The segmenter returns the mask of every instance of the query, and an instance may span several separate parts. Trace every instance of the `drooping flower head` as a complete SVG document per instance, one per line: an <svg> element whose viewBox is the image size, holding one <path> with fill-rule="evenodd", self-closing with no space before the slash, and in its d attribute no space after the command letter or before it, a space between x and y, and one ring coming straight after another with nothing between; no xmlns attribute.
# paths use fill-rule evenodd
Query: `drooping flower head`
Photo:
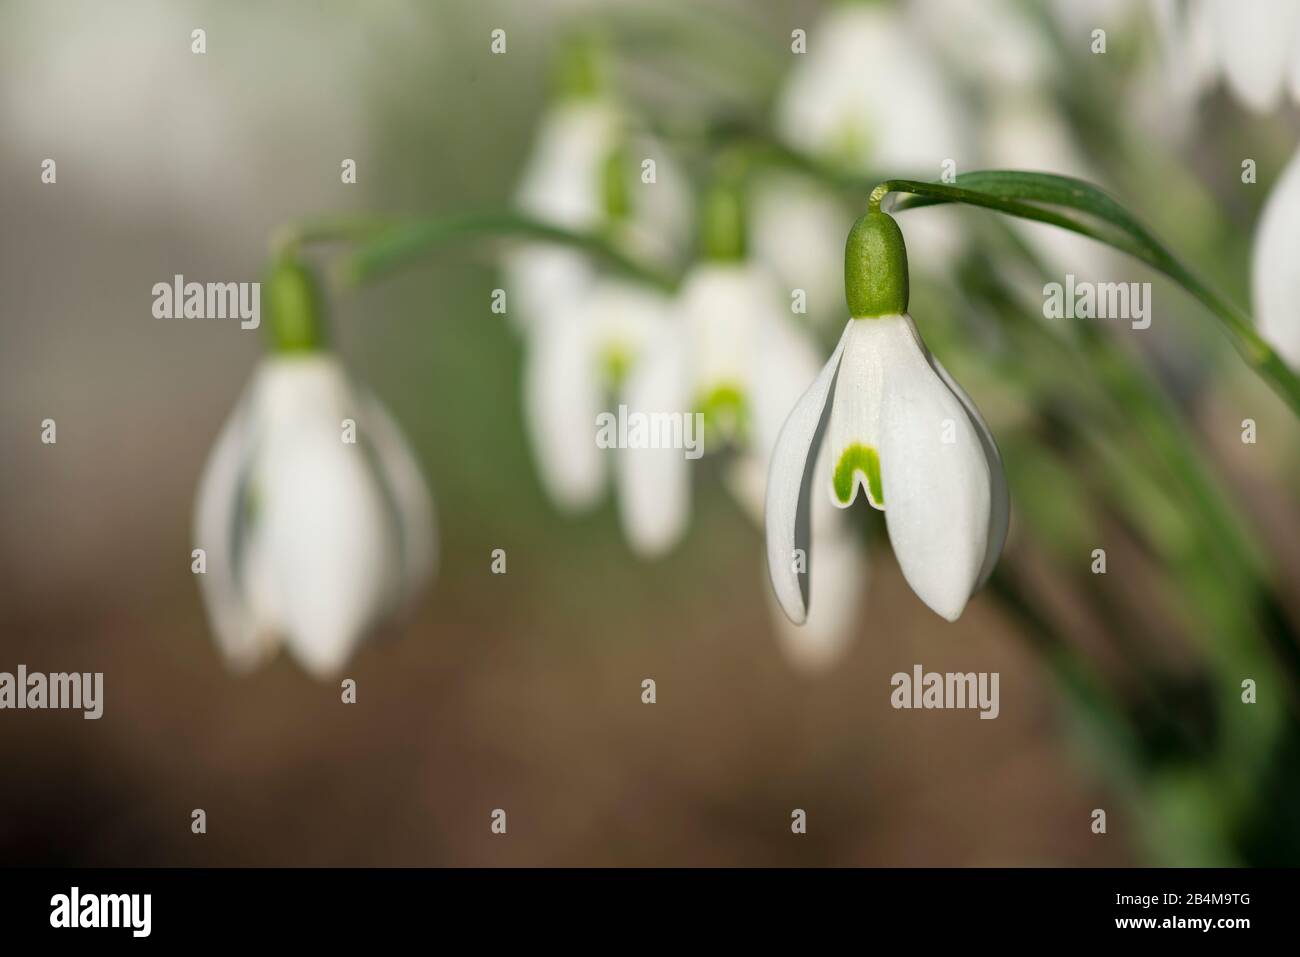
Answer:
<svg viewBox="0 0 1300 957"><path fill-rule="evenodd" d="M901 231L889 215L874 210L855 222L845 252L846 297L851 317L830 360L790 413L774 449L766 497L766 527L769 570L778 600L793 622L805 621L813 595L809 520L811 496L827 496L838 508L849 508L861 493L873 507L884 511L889 537L906 580L926 605L950 621L958 618L972 593L991 573L1005 539L1009 517L1007 489L995 443L973 403L926 348L908 312L907 258Z"/></svg>
<svg viewBox="0 0 1300 957"><path fill-rule="evenodd" d="M206 572L198 577L218 646L233 668L251 668L283 645L306 670L323 677L336 673L377 626L405 607L431 575L436 561L433 504L420 470L395 423L374 396L356 386L322 341L314 283L302 266L288 261L276 266L268 285L275 350L261 364L210 453L195 500L194 543L206 553Z"/></svg>
<svg viewBox="0 0 1300 957"><path fill-rule="evenodd" d="M685 181L657 140L629 127L628 116L611 89L604 49L592 36L572 36L562 43L554 64L551 98L539 124L534 145L524 167L515 200L519 209L545 223L582 233L603 233L638 256L656 264L673 261L689 219ZM549 320L563 321L599 279L595 264L579 250L554 244L530 242L517 245L504 260L512 303L508 313L524 330L549 324ZM638 180L646 159L655 162L654 182L645 185Z"/></svg>

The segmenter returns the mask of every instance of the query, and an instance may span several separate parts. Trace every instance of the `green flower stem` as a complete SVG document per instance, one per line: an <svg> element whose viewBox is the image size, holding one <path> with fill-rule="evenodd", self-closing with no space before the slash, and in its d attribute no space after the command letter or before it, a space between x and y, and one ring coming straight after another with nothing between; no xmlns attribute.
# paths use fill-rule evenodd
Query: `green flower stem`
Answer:
<svg viewBox="0 0 1300 957"><path fill-rule="evenodd" d="M297 257L306 245L318 243L362 241L373 237L393 227L393 219L373 214L345 214L284 226L272 232L270 245L273 258L280 259Z"/></svg>
<svg viewBox="0 0 1300 957"><path fill-rule="evenodd" d="M918 198L899 204L899 209L946 203L963 203L1053 225L1093 238L1150 265L1180 284L1218 319L1243 359L1275 389L1296 415L1300 415L1300 379L1257 333L1249 316L1196 277L1120 204L1094 185L1069 177L1011 171L983 171L959 175L956 185L905 180L889 180L877 185L870 194L869 205L873 212L890 192L909 193ZM1095 221L1039 205L1047 204L1090 217Z"/></svg>
<svg viewBox="0 0 1300 957"><path fill-rule="evenodd" d="M342 261L336 275L346 285L357 285L387 274L438 247L459 240L486 237L511 237L566 245L594 256L628 277L667 291L676 290L677 279L638 261L627 254L611 235L570 230L512 211L496 211L453 215L402 223L394 222L363 242L358 249Z"/></svg>

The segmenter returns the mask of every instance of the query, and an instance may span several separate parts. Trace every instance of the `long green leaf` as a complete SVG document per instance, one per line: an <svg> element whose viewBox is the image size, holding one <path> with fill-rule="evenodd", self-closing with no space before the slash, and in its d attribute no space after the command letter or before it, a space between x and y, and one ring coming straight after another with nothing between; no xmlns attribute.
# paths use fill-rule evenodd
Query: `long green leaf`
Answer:
<svg viewBox="0 0 1300 957"><path fill-rule="evenodd" d="M908 180L890 180L878 185L871 195L872 208L877 208L886 195L897 192L913 194L896 206L896 210L948 203L959 203L991 209L1010 215L1046 223L1093 238L1138 259L1173 279L1211 311L1247 364L1254 368L1300 416L1300 379L1257 332L1249 315L1204 283L1119 202L1092 183L1070 177L1044 173L996 170L971 172L957 176L955 184L930 183Z"/></svg>
<svg viewBox="0 0 1300 957"><path fill-rule="evenodd" d="M481 237L514 237L571 246L594 256L628 277L671 291L676 285L674 278L664 275L632 258L611 237L601 234L572 231L513 211L489 211L480 213L458 214L394 224L363 244L343 262L340 276L344 282L354 284L368 281L393 271L426 253L432 248L455 241Z"/></svg>

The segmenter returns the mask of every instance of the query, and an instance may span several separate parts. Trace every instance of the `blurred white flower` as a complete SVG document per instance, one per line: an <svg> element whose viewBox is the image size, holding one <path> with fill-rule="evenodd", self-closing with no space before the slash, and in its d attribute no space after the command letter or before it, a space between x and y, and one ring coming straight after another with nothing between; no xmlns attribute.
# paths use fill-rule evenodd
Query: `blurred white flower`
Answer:
<svg viewBox="0 0 1300 957"><path fill-rule="evenodd" d="M519 209L555 225L581 231L594 230L605 217L601 187L605 164L616 148L619 126L617 114L603 99L585 98L562 101L544 115L516 196ZM531 243L521 245L505 259L507 284L515 304L510 313L523 323L545 323L548 316L565 315L588 290L595 278L594 266L582 252L555 244Z"/></svg>
<svg viewBox="0 0 1300 957"><path fill-rule="evenodd" d="M1093 31L1100 28L1111 32L1128 28L1128 17L1132 15L1137 5L1131 0L1048 0L1047 11L1057 20L1065 43L1086 51Z"/></svg>
<svg viewBox="0 0 1300 957"><path fill-rule="evenodd" d="M813 567L800 567L810 552L817 498L828 499L837 508L848 509L862 488L872 506L884 511L890 539L906 580L927 606L949 620L957 619L970 596L990 575L1004 543L1009 520L1009 498L999 455L991 435L973 403L925 347L907 312L907 257L898 226L889 216L873 211L855 222L846 249L846 296L851 317L832 356L787 417L773 451L766 494L765 517L769 573L780 605L796 625L809 618Z"/></svg>
<svg viewBox="0 0 1300 957"><path fill-rule="evenodd" d="M539 127L536 144L525 168L515 199L520 210L547 223L582 233L607 232L609 239L652 265L672 263L683 243L690 220L690 199L683 175L656 139L628 132L617 108L604 96L565 97L547 110ZM525 330L566 316L597 281L597 269L585 252L551 243L529 242L517 245L505 258L507 285L513 303L509 312ZM644 160L654 161L654 183L641 181ZM626 201L628 209L611 209L611 204Z"/></svg>
<svg viewBox="0 0 1300 957"><path fill-rule="evenodd" d="M1300 369L1300 150L1291 159L1271 191L1259 218L1253 242L1252 267L1252 297L1258 331L1274 346L1285 361L1296 369Z"/></svg>
<svg viewBox="0 0 1300 957"><path fill-rule="evenodd" d="M1160 41L1176 109L1183 110L1210 86L1216 75L1222 74L1232 95L1250 109L1264 113L1277 107L1285 89L1300 103L1300 5L1293 0L1185 0L1152 0L1153 18Z"/></svg>
<svg viewBox="0 0 1300 957"><path fill-rule="evenodd" d="M985 151L991 167L1046 172L1094 181L1098 178L1080 155L1068 127L1060 118L1052 103L1034 90L1013 94L1008 91L996 99L984 129ZM1080 280L1099 281L1121 267L1106 247L1094 240L1051 225L1008 217L1008 226L1022 235L1026 243L1042 257L1044 266L1055 273L1072 273ZM1036 274L1028 285L1036 287L1042 280ZM900 219L903 227L913 211Z"/></svg>
<svg viewBox="0 0 1300 957"><path fill-rule="evenodd" d="M675 382L661 380L674 374L675 365L651 360L665 352L673 336L670 301L661 293L624 281L600 278L566 315L531 337L525 354L523 380L526 421L543 485L554 501L567 510L578 511L595 506L607 485L609 462L607 451L597 445L597 416L613 401L639 410L642 392L675 391ZM665 481L654 480L650 473L664 451L672 458L683 459L682 450L612 450L618 460L633 454L646 469L618 468L619 511L632 548L645 556L657 555L675 543L683 530L688 509L676 471L669 466Z"/></svg>
<svg viewBox="0 0 1300 957"><path fill-rule="evenodd" d="M901 13L883 4L849 4L831 8L808 32L808 53L798 58L777 103L777 126L784 139L793 147L852 169L875 172L884 169L935 178L945 157L961 161L966 140L960 109L945 83L941 71Z"/></svg>
<svg viewBox="0 0 1300 957"><path fill-rule="evenodd" d="M781 308L781 294L764 271L753 263L739 261L702 263L688 276L681 293L682 336L647 363L644 384L628 390L630 408L655 411L689 408L703 409L710 452L728 445L733 457L725 476L729 488L757 525L763 522L764 485L771 454L787 414L818 373L817 351L811 339ZM833 663L846 646L867 582L866 553L841 514L826 501L813 509L811 520L817 535L808 562L826 571L819 581L818 606L803 628L796 628L782 615L776 616L781 646L793 664L813 671ZM622 460L628 470L640 473L645 481L679 489L687 483L689 463L681 456L639 449ZM657 461L658 469L646 469L648 458Z"/></svg>
<svg viewBox="0 0 1300 957"><path fill-rule="evenodd" d="M982 0L978 4L966 0L910 0L906 8L940 53L944 64L960 76L963 84L969 87L990 87L1005 90L1025 90L1044 85L1053 66L1055 55L1040 25L1023 4L1012 0Z"/></svg>
<svg viewBox="0 0 1300 957"><path fill-rule="evenodd" d="M899 11L883 4L848 4L831 8L808 32L808 53L798 57L776 104L776 125L781 137L793 148L849 170L867 175L912 176L925 180L939 179L950 160L959 172L971 167L970 137L962 107L915 25ZM956 256L963 240L948 210L924 209L908 217L905 227L908 243L919 252L918 262L942 262Z"/></svg>
<svg viewBox="0 0 1300 957"><path fill-rule="evenodd" d="M1177 117L1176 130L1187 127L1192 108L1199 99L1214 83L1217 73L1214 27L1207 9L1199 0L1184 2L1180 0L1152 0L1153 14L1165 77L1165 87L1170 96L1161 95L1155 98L1151 110L1153 114L1158 110L1170 111L1171 106ZM1152 117L1159 122L1158 114Z"/></svg>
<svg viewBox="0 0 1300 957"><path fill-rule="evenodd" d="M197 492L195 519L195 544L207 552L207 569L199 580L218 645L231 665L244 670L259 663L282 644L306 670L322 678L335 674L374 628L408 604L433 571L437 557L433 507L426 484L396 425L373 396L353 386L336 357L314 351L276 354L264 360L212 450ZM345 441L345 419L355 422L355 443Z"/></svg>
<svg viewBox="0 0 1300 957"><path fill-rule="evenodd" d="M1247 106L1258 111L1267 111L1276 107L1300 56L1300 5L1293 0L1252 0L1248 4L1236 0L1207 0L1218 54L1217 58L1232 93Z"/></svg>
<svg viewBox="0 0 1300 957"><path fill-rule="evenodd" d="M766 174L755 183L750 221L753 256L785 284L787 297L797 288L806 292L808 315L817 321L842 314L843 296L842 238L852 224L852 218L835 195L823 187L797 174Z"/></svg>

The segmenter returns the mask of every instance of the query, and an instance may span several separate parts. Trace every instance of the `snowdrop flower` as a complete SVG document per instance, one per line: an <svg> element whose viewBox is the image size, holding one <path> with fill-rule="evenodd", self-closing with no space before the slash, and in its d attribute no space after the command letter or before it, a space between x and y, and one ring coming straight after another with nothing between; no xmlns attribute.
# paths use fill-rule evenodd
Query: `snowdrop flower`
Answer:
<svg viewBox="0 0 1300 957"><path fill-rule="evenodd" d="M1252 297L1258 329L1291 367L1300 370L1300 152L1296 152L1269 194L1255 231L1252 260Z"/></svg>
<svg viewBox="0 0 1300 957"><path fill-rule="evenodd" d="M1209 0L1208 12L1218 51L1218 60L1232 93L1247 106L1257 111L1267 111L1276 107L1288 82L1294 95L1300 100L1300 5L1293 0L1253 0L1249 4L1229 0Z"/></svg>
<svg viewBox="0 0 1300 957"><path fill-rule="evenodd" d="M983 130L984 148L990 168L1037 170L1097 181L1097 177L1081 157L1070 131L1050 102L1037 92L1004 90L994 101ZM1008 226L1022 235L1032 249L1037 251L1045 266L1056 274L1074 274L1079 280L1102 281L1125 269L1108 249L1092 239L1045 224L1012 218Z"/></svg>
<svg viewBox="0 0 1300 957"><path fill-rule="evenodd" d="M771 173L763 176L755 185L752 209L752 241L754 258L772 271L789 290L800 289L806 294L808 316L817 322L839 314L842 300L842 270L838 264L840 252L838 236L844 235L852 224L852 218L832 191L806 178L789 173Z"/></svg>
<svg viewBox="0 0 1300 957"><path fill-rule="evenodd" d="M1152 122L1169 126L1180 133L1190 125L1192 107L1213 84L1217 76L1216 39L1212 22L1205 5L1200 2L1183 3L1178 0L1152 0L1152 11L1165 79L1165 86L1171 96L1150 97L1145 109L1150 115L1144 126L1148 129ZM1173 112L1173 122L1162 121L1162 114ZM1140 86L1138 96L1147 86Z"/></svg>
<svg viewBox="0 0 1300 957"><path fill-rule="evenodd" d="M775 124L780 135L793 148L857 173L870 174L880 169L903 170L927 180L939 178L946 160L953 160L958 171L971 168L970 135L963 120L964 112L929 49L918 40L919 33L903 13L885 4L848 3L832 7L808 32L808 52L797 61L777 101ZM925 262L947 261L958 254L962 240L947 210L926 207L907 217L907 243L923 252Z"/></svg>
<svg viewBox="0 0 1300 957"><path fill-rule="evenodd" d="M197 493L194 530L196 546L206 551L206 573L198 576L210 621L221 650L233 668L251 668L283 645L306 670L322 678L336 673L377 625L406 606L434 570L436 546L432 500L415 460L395 424L374 396L354 385L336 357L321 347L310 276L298 265L281 264L268 283L276 348L262 363L211 451Z"/></svg>
<svg viewBox="0 0 1300 957"><path fill-rule="evenodd" d="M965 139L960 109L943 80L941 71L899 12L882 4L845 4L830 9L809 32L807 53L799 58L778 100L776 122L782 137L794 147L867 173L873 167L902 168L934 173L944 158L959 158Z"/></svg>
<svg viewBox="0 0 1300 957"><path fill-rule="evenodd" d="M598 417L613 402L637 411L637 393L648 381L651 392L661 391L661 377L673 375L673 366L655 363L647 378L643 370L650 356L663 353L672 334L671 307L665 296L651 289L617 279L600 279L580 302L573 304L564 320L552 324L528 344L523 373L526 422L543 484L551 498L567 510L579 511L596 505L609 482L610 451L615 459L623 459L634 450L606 450L597 445ZM686 515L684 478L673 472L661 477L655 469L660 449L635 450L644 469L618 467L619 507L624 530L635 552L648 557L658 555L675 543L684 529ZM669 450L671 455L682 457L682 450Z"/></svg>
<svg viewBox="0 0 1300 957"><path fill-rule="evenodd" d="M587 42L570 42L558 60L557 98L544 114L515 198L518 208L544 222L579 232L609 231L613 239L641 257L661 264L672 261L689 219L685 180L657 141L628 131L620 108L605 88L600 52ZM525 327L548 324L550 318L564 319L598 279L592 261L580 251L549 243L524 243L505 258L507 281L515 305L509 312ZM655 161L654 183L643 183L639 178L645 160Z"/></svg>
<svg viewBox="0 0 1300 957"><path fill-rule="evenodd" d="M734 169L708 193L704 213L704 260L688 276L680 293L681 333L653 355L628 389L629 407L654 411L688 408L701 410L709 451L728 450L732 456L725 473L729 488L758 524L763 520L764 483L770 458L785 417L816 376L819 362L810 336L781 308L782 295L765 270L747 257L744 174ZM783 615L778 616L778 637L788 658L797 666L816 671L834 662L847 644L866 581L865 554L838 511L825 500L811 518L818 537L811 560L827 570L817 609L804 628L794 628ZM631 474L648 485L678 489L686 488L690 464L678 453L640 450L622 460ZM647 513L646 520L683 524L690 499L683 495L659 501L660 511ZM638 499L648 503L655 501L646 494ZM682 510L670 514L664 505Z"/></svg>
<svg viewBox="0 0 1300 957"><path fill-rule="evenodd" d="M1194 100L1221 71L1233 96L1253 111L1266 112L1277 107L1285 88L1300 103L1300 6L1292 0L1253 0L1247 4L1234 0L1193 0L1182 6L1171 0L1152 0L1155 26L1161 42L1173 92L1178 101Z"/></svg>
<svg viewBox="0 0 1300 957"><path fill-rule="evenodd" d="M778 601L794 623L806 621L811 605L813 564L808 561L810 495L828 497L837 508L848 508L862 491L873 507L884 510L889 536L905 578L923 602L947 620L957 619L971 594L989 577L1004 543L1009 517L1007 490L996 445L974 405L924 345L908 313L907 259L901 230L889 215L874 210L856 221L845 251L846 293L851 317L834 353L787 418L773 452L766 497L767 563Z"/></svg>
<svg viewBox="0 0 1300 957"><path fill-rule="evenodd" d="M526 168L516 197L519 209L559 226L582 231L595 229L605 216L600 186L605 163L614 155L619 121L611 105L601 99L587 97L563 101L544 115L533 153ZM554 244L527 243L512 252L506 260L507 284L516 303L511 313L526 323L545 323L549 316L565 314L589 289L596 277L592 262L579 251Z"/></svg>

